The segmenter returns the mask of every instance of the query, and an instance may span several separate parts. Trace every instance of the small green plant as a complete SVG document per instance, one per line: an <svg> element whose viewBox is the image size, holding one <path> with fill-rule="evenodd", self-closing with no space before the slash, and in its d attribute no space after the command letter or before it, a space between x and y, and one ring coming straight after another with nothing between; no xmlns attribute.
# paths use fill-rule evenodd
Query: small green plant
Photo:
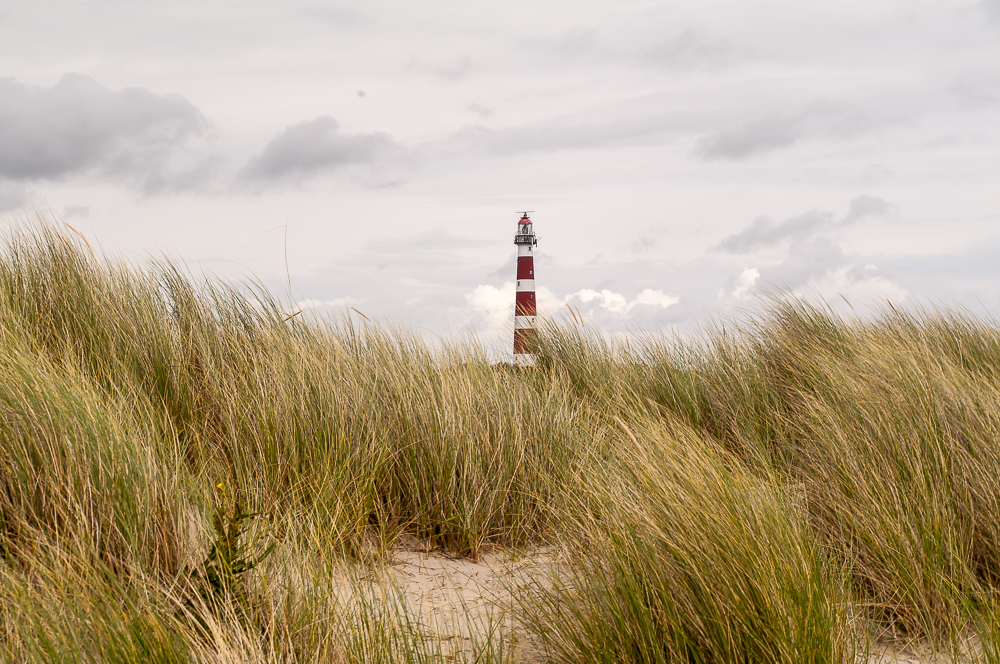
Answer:
<svg viewBox="0 0 1000 664"><path fill-rule="evenodd" d="M262 538L243 540L249 528L249 522L257 517L258 513L245 513L239 495L234 499L230 513L226 514L224 486L220 483L217 487L219 491L222 505L217 507L213 519L215 539L207 556L201 567L203 571L193 570L191 575L201 582L200 593L206 601L213 603L227 599L243 602L246 598L243 576L257 567L276 548L273 541L258 555L254 557L254 550Z"/></svg>

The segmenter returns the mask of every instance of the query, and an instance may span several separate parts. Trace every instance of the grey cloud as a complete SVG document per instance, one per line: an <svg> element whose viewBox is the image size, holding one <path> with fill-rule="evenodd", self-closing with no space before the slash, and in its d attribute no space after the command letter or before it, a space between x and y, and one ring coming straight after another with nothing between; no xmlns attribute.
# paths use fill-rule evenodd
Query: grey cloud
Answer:
<svg viewBox="0 0 1000 664"><path fill-rule="evenodd" d="M713 248L739 255L787 242L787 249L781 262L747 268L738 276L732 275L724 284L719 297L729 293L743 299L751 293L759 293L775 289L786 291L815 290L814 295L820 295L819 287L825 288L828 298L832 289L862 297L879 297L893 293L904 298L907 291L891 275L872 264L883 262L857 254L847 255L842 247L831 236L831 232L854 223L863 218L893 214L898 209L895 205L875 196L861 195L852 200L844 217L836 220L831 212L812 211L778 222L762 217L757 218L744 230L726 238Z"/></svg>
<svg viewBox="0 0 1000 664"><path fill-rule="evenodd" d="M717 132L704 137L698 143L696 152L705 159L741 159L752 155L790 146L803 139L814 137L850 138L866 132L876 124L875 120L855 106L818 99L796 114L780 114L750 122L739 128Z"/></svg>
<svg viewBox="0 0 1000 664"><path fill-rule="evenodd" d="M615 98L574 108L570 111L547 116L540 116L520 124L512 124L500 129L490 129L483 126L467 126L447 137L427 144L455 154L488 153L503 155L552 152L584 149L649 146L666 139L686 136L704 132L706 120L703 113L696 113L676 105L676 99L670 94L658 91L633 97Z"/></svg>
<svg viewBox="0 0 1000 664"><path fill-rule="evenodd" d="M431 75L447 82L453 82L464 79L469 77L471 70L472 60L470 56L460 56L451 64L429 63L423 62L415 58L408 65L408 70L423 72Z"/></svg>
<svg viewBox="0 0 1000 664"><path fill-rule="evenodd" d="M508 278L512 274L516 274L517 254L512 252L505 263L499 266L496 270L489 272L489 276L493 276L503 278Z"/></svg>
<svg viewBox="0 0 1000 664"><path fill-rule="evenodd" d="M791 243L784 258L780 263L758 267L754 270L745 270L740 275L731 274L725 281L719 295L734 293L737 288L747 288L741 299L746 299L746 295L780 291L786 292L808 290L836 275L836 281L849 290L879 277L888 279L891 275L868 263L862 256L846 254L841 246L827 236L796 240ZM755 272L755 278L747 282L743 278L747 272Z"/></svg>
<svg viewBox="0 0 1000 664"><path fill-rule="evenodd" d="M302 15L312 20L316 20L338 26L352 27L365 22L365 16L358 8L350 6L342 5L340 6L317 6L305 8L301 10Z"/></svg>
<svg viewBox="0 0 1000 664"><path fill-rule="evenodd" d="M63 209L63 216L67 218L77 217L88 218L91 212L90 207L78 204L67 206Z"/></svg>
<svg viewBox="0 0 1000 664"><path fill-rule="evenodd" d="M123 179L148 191L193 186L195 177L202 178L206 167L204 160L187 152L190 141L208 134L210 125L202 113L182 96L175 94L158 95L139 88L127 88L113 92L88 76L70 73L65 75L51 88L30 87L8 78L0 81L0 176L15 180L56 179L75 174L91 173Z"/></svg>
<svg viewBox="0 0 1000 664"><path fill-rule="evenodd" d="M896 280L913 292L949 307L959 307L1000 320L1000 276L996 269L996 260L1000 252L1000 235L994 235L957 249L934 255L910 255L880 256L873 259L878 264L896 275Z"/></svg>
<svg viewBox="0 0 1000 664"><path fill-rule="evenodd" d="M634 145L648 140L650 136L665 132L669 127L669 120L662 118L641 118L635 121L621 121L613 119L575 116L563 116L544 121L496 131L479 126L467 127L453 136L445 143L450 149L464 153L470 150L483 150L496 154L542 153L543 152Z"/></svg>
<svg viewBox="0 0 1000 664"><path fill-rule="evenodd" d="M635 253L643 253L651 249L656 246L656 238L652 237L646 237L640 236L637 240L632 243L632 251Z"/></svg>
<svg viewBox="0 0 1000 664"><path fill-rule="evenodd" d="M770 285L777 285L784 288L795 289L821 277L837 267L850 263L840 246L828 238L817 238L809 240L793 242L784 261L774 267L766 267L761 270L761 278L758 283L759 287L764 288ZM858 268L852 268L856 273ZM855 278L861 275L851 275Z"/></svg>
<svg viewBox="0 0 1000 664"><path fill-rule="evenodd" d="M733 253L748 253L759 249L771 247L785 241L802 241L814 236L818 232L852 224L865 217L883 217L897 212L899 207L878 197L867 195L862 195L853 199L844 218L836 222L831 212L813 210L779 222L767 217L758 217L743 230L727 237L711 249Z"/></svg>
<svg viewBox="0 0 1000 664"><path fill-rule="evenodd" d="M982 6L986 13L988 19L996 23L1000 23L1000 0L982 0Z"/></svg>
<svg viewBox="0 0 1000 664"><path fill-rule="evenodd" d="M467 110L476 114L485 119L492 115L493 111L489 108L476 103L473 103L467 107Z"/></svg>
<svg viewBox="0 0 1000 664"><path fill-rule="evenodd" d="M863 295L868 291L868 295L885 288L900 290L888 274L871 264L871 260L858 255L847 256L840 245L830 236L831 232L872 216L885 216L896 211L895 205L875 196L863 195L852 199L845 217L837 219L829 212L815 210L778 222L766 217L758 217L745 229L726 238L712 249L740 255L787 242L787 251L780 263L745 269L739 276L731 275L718 296L730 294L743 299L751 293L761 293L775 288L786 291L814 288L821 283L826 288L844 289Z"/></svg>
<svg viewBox="0 0 1000 664"><path fill-rule="evenodd" d="M714 247L714 249L734 253L745 253L772 246L786 240L803 239L811 235L822 226L830 223L833 217L829 212L811 211L777 223L772 219L765 217L757 217L747 228L740 232L727 237Z"/></svg>
<svg viewBox="0 0 1000 664"><path fill-rule="evenodd" d="M872 216L883 217L888 215L895 214L899 207L880 198L867 195L863 195L853 199L850 203L847 214L841 223L845 225L850 224L864 217Z"/></svg>
<svg viewBox="0 0 1000 664"><path fill-rule="evenodd" d="M357 306L369 317L403 320L418 327L423 326L439 331L452 323L445 320L448 310L465 307L464 294L490 278L484 273L482 264L474 258L475 250L482 248L482 241L444 231L436 231L404 236L381 237L364 243L348 256L323 270L293 278L297 299L313 298L327 300L350 297L363 302ZM514 279L513 267L505 274L506 280Z"/></svg>
<svg viewBox="0 0 1000 664"><path fill-rule="evenodd" d="M29 191L23 183L6 181L0 180L0 212L4 212L18 209L23 207L28 204L30 197Z"/></svg>
<svg viewBox="0 0 1000 664"><path fill-rule="evenodd" d="M338 122L330 116L320 116L313 120L301 122L288 127L265 146L261 153L251 158L239 174L239 179L246 181L273 181L302 180L354 164L370 164L382 153L394 146L393 138L384 133L351 134L340 131Z"/></svg>
<svg viewBox="0 0 1000 664"><path fill-rule="evenodd" d="M557 49L573 57L579 55L593 46L595 41L594 36L594 30L578 26L564 33L556 42Z"/></svg>
<svg viewBox="0 0 1000 664"><path fill-rule="evenodd" d="M724 40L712 38L694 30L688 30L654 47L648 53L648 57L654 62L672 69L691 70L716 69L733 64L741 56L746 54L743 50Z"/></svg>

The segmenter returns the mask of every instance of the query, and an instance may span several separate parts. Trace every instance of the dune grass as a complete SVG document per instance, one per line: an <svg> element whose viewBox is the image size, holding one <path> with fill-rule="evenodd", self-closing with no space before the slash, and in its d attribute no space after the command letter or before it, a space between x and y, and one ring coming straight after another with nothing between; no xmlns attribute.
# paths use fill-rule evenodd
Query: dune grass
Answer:
<svg viewBox="0 0 1000 664"><path fill-rule="evenodd" d="M667 418L638 422L634 431L625 427L604 446L615 458L609 462L606 450L582 479L595 489L567 497L566 513L574 515L573 529L581 563L552 588L539 587L525 611L534 630L543 636L560 662L844 662L853 654L849 592L809 529L800 494L782 487L780 481L746 471L721 449L684 423Z"/></svg>
<svg viewBox="0 0 1000 664"><path fill-rule="evenodd" d="M365 322L290 320L278 301L259 286L195 280L167 260L137 264L95 256L76 236L44 222L13 231L0 249L0 654L3 661L453 661L512 661L511 636L499 630L472 655L452 653L427 636L397 593L339 592L347 570L382 564L403 532L473 560L488 548L555 542L570 554L563 574L524 591L521 616L552 662L849 662L879 635L927 640L937 652L957 654L976 634L979 661L998 662L1000 587L1000 330L995 322L952 311L885 311L870 319L844 321L828 310L787 298L774 300L752 318L711 330L693 342L652 334L620 346L584 324L548 324L540 331L536 367L517 370L492 363L475 339L431 347L407 329ZM214 600L204 587L214 513L237 505L253 515L241 536L250 556L270 555Z"/></svg>

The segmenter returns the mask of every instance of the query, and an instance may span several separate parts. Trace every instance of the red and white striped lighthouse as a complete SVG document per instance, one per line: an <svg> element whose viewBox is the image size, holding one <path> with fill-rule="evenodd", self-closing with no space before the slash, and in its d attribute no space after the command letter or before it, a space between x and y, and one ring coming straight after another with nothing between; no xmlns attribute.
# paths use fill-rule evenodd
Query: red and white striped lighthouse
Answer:
<svg viewBox="0 0 1000 664"><path fill-rule="evenodd" d="M534 343L535 333L534 324L536 313L535 278L533 266L533 250L537 243L528 212L523 212L518 224L518 230L514 241L518 249L516 287L514 337L513 350L515 362L519 364L527 364Z"/></svg>

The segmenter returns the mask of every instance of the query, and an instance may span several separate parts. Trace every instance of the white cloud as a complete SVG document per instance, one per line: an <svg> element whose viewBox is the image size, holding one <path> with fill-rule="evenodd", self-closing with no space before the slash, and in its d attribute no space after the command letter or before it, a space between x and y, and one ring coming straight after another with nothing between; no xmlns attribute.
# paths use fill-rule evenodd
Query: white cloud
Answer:
<svg viewBox="0 0 1000 664"><path fill-rule="evenodd" d="M749 299L751 290L758 280L760 276L759 270L755 268L745 268L738 278L737 284L732 293L733 297L744 300Z"/></svg>
<svg viewBox="0 0 1000 664"><path fill-rule="evenodd" d="M656 309L665 309L679 302L679 298L666 294L662 290L645 288L631 301L621 294L607 289L597 290L585 288L573 293L560 297L545 287L540 287L536 290L538 301L538 314L544 316L558 315L567 305L580 312L587 319L610 317L619 320L629 319L639 312L636 307L650 307ZM488 285L480 285L465 295L468 322L492 329L499 329L512 324L516 289L514 282L506 282L499 288Z"/></svg>
<svg viewBox="0 0 1000 664"><path fill-rule="evenodd" d="M630 311L635 307L641 305L651 306L665 308L669 307L679 302L679 298L677 297L664 294L662 290L646 288L639 293L627 306L627 310Z"/></svg>
<svg viewBox="0 0 1000 664"><path fill-rule="evenodd" d="M611 291L607 289L603 289L599 292L594 290L585 288L564 297L564 302L571 303L577 302L586 305L588 304L599 307L614 314L623 315L628 311L628 301L622 294Z"/></svg>
<svg viewBox="0 0 1000 664"><path fill-rule="evenodd" d="M489 285L479 285L471 292L465 295L470 322L474 324L478 324L490 329L499 329L512 323L516 287L514 282L508 281L499 288Z"/></svg>
<svg viewBox="0 0 1000 664"><path fill-rule="evenodd" d="M306 310L329 309L341 309L354 306L360 304L361 300L348 296L331 300L306 299L296 303L297 309Z"/></svg>
<svg viewBox="0 0 1000 664"><path fill-rule="evenodd" d="M878 306L881 302L889 301L894 305L902 305L907 299L910 293L906 289L894 283L885 277L876 273L876 266L868 265L860 272L852 265L844 265L827 273L821 277L810 281L807 286L793 291L794 295L808 299L818 296L828 303L838 308L842 308L845 299L854 307Z"/></svg>
<svg viewBox="0 0 1000 664"><path fill-rule="evenodd" d="M599 291L585 288L563 297L563 302L582 310L589 318L599 314L602 319L609 315L617 319L625 319L633 317L635 308L641 306L665 309L679 302L679 298L664 293L659 289L655 290L649 288L643 289L634 299L629 300L622 294L606 289Z"/></svg>

